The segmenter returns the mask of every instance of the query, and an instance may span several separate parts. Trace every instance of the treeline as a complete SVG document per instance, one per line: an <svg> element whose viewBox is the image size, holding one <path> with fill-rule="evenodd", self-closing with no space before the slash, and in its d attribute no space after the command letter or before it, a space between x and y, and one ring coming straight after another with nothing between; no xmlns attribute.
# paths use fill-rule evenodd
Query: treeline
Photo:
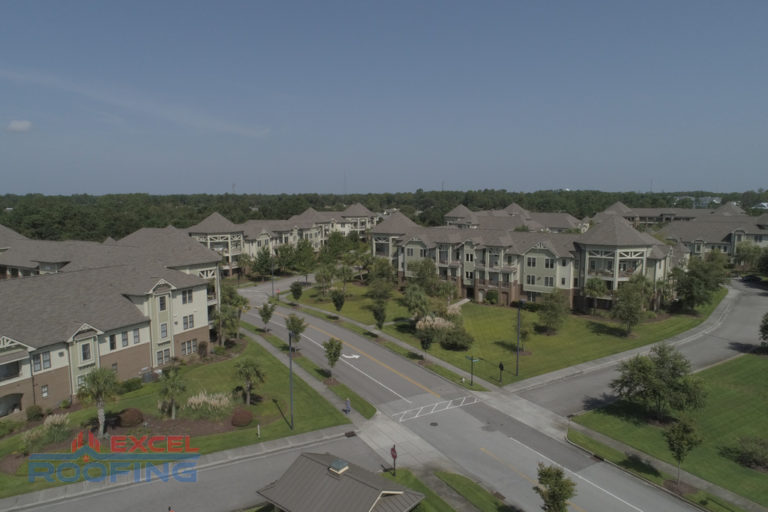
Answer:
<svg viewBox="0 0 768 512"><path fill-rule="evenodd" d="M250 219L286 219L311 207L317 210L342 210L357 201L376 213L395 207L417 222L427 226L442 225L444 214L461 203L473 210L500 209L514 202L531 211L544 212L567 212L578 218L591 216L619 200L630 207L672 207L677 196L719 196L725 201L738 201L746 207L768 200L768 192L762 190L728 194L705 192L650 193L624 192L606 192L586 190L549 190L526 193L501 190L447 191L425 191L420 189L413 193L328 194L287 194L273 195L251 194L223 194L167 195L131 194L52 196L37 194L0 196L0 223L30 238L54 240L72 239L102 241L108 237L118 239L142 227L163 227L170 225L182 228L196 224L213 212L218 212L237 224Z"/></svg>

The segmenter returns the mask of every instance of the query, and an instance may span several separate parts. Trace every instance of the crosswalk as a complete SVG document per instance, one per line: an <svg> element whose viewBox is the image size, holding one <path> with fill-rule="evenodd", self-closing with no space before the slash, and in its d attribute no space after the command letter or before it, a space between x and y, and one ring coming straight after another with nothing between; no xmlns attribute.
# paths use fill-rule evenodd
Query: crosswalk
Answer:
<svg viewBox="0 0 768 512"><path fill-rule="evenodd" d="M452 409L458 408L474 404L480 401L476 396L472 395L466 396L445 401L441 401L426 405L421 407L399 412L392 415L393 419L397 419L400 423Z"/></svg>

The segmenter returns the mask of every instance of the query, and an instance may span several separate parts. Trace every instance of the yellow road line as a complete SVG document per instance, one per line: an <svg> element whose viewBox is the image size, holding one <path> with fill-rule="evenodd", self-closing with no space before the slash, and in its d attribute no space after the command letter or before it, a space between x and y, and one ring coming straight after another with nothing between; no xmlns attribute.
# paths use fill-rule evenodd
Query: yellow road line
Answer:
<svg viewBox="0 0 768 512"><path fill-rule="evenodd" d="M314 325L308 324L314 329L330 337L340 339L343 343L364 356L383 367L416 386L433 395L439 398L439 394L433 391L424 385L418 382L364 351L352 344ZM278 316L286 317L286 315L277 312Z"/></svg>
<svg viewBox="0 0 768 512"><path fill-rule="evenodd" d="M528 482L535 486L538 486L538 481L533 479L525 473L519 470L510 464L502 460L498 457L484 448L481 448L481 451L503 465L510 469L519 476L526 480ZM573 503L569 501L567 503L572 507L579 512L586 512L586 510Z"/></svg>

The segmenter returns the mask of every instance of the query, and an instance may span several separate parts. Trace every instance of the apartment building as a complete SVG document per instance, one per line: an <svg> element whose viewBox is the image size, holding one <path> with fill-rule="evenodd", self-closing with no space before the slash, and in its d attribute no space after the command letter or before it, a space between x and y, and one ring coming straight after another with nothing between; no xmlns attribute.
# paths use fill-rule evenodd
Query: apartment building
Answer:
<svg viewBox="0 0 768 512"><path fill-rule="evenodd" d="M120 380L141 376L167 364L175 357L184 358L196 353L198 344L209 339L209 309L216 306L219 254L205 248L181 231L170 227L163 229L143 229L117 242L110 240L102 244L87 242L50 242L30 240L7 229L0 230L0 315L0 417L33 404L46 408L74 398L87 373L98 366L113 369Z"/></svg>

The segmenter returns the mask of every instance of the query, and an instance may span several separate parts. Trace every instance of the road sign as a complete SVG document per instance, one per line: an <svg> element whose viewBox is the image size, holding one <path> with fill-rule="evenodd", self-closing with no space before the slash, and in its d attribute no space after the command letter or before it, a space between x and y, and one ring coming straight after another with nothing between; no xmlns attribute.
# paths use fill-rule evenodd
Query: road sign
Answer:
<svg viewBox="0 0 768 512"><path fill-rule="evenodd" d="M391 455L393 459L393 460L397 458L397 452L394 444L390 451Z"/></svg>

